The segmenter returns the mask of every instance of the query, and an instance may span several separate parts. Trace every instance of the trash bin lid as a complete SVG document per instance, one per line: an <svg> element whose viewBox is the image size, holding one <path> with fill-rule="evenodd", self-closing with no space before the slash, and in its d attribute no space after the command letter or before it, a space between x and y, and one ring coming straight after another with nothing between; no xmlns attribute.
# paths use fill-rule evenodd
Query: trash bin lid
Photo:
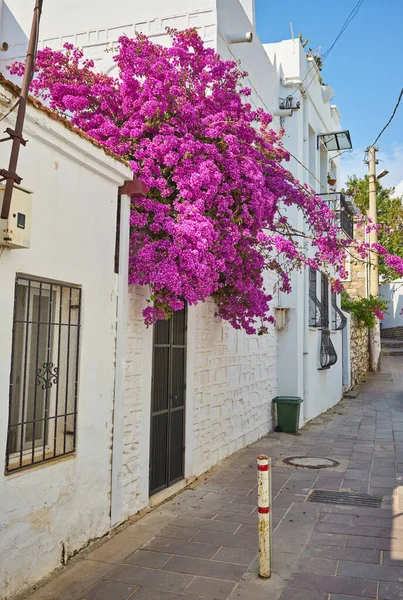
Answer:
<svg viewBox="0 0 403 600"><path fill-rule="evenodd" d="M304 400L299 397L291 396L278 396L274 398L273 397L273 402L277 404L283 403L288 404L299 404L303 402L303 401Z"/></svg>

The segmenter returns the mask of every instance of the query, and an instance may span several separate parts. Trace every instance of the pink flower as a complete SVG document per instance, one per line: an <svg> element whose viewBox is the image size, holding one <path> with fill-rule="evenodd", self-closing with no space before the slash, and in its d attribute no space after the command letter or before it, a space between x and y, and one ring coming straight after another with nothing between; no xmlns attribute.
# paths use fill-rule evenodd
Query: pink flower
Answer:
<svg viewBox="0 0 403 600"><path fill-rule="evenodd" d="M278 288L286 293L291 290L292 271L310 267L329 273L334 291L342 291L346 251L353 251L365 260L371 249L368 244L347 240L340 235L335 216L323 201L291 175L284 164L291 159L281 142L281 135L269 128L273 116L260 109L255 110L245 100L252 91L242 83L246 74L232 61L224 61L210 48L205 47L195 29L180 32L169 30L173 45L169 49L156 44L140 33L133 39L121 36L114 60L118 68L117 78L95 72L93 62L84 58L83 52L68 44L62 52L46 48L38 52L35 78L31 86L32 93L47 99L53 110L70 113L72 122L97 141L129 161L135 177L141 179L149 189L148 197L137 199L132 203L129 269L129 282L150 286L150 305L142 312L146 325L168 317L186 303L195 304L213 296L220 317L229 321L233 327L251 333L264 333L274 320L270 312L272 297L264 286L264 271L272 271L278 280ZM302 213L308 228L308 234L291 228L287 216L287 207L295 207ZM381 245L371 248L383 256L386 264L403 275L403 259L388 254ZM14 74L23 74L23 64L17 63L10 68ZM375 225L360 216L359 224L371 230Z"/></svg>

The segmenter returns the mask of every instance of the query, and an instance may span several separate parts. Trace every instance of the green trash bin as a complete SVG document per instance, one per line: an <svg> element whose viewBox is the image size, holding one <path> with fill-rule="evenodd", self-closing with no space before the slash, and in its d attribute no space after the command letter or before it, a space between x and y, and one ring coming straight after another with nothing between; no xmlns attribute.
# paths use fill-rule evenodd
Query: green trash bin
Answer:
<svg viewBox="0 0 403 600"><path fill-rule="evenodd" d="M300 412L300 406L303 400L299 397L287 396L278 396L273 399L273 403L277 406L277 412L278 426L281 432L293 433L297 433L299 428Z"/></svg>

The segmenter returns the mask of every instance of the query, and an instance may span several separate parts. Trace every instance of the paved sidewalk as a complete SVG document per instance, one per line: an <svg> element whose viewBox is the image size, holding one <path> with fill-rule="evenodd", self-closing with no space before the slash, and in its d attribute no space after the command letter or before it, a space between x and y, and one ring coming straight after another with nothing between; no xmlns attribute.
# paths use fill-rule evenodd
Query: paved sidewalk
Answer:
<svg viewBox="0 0 403 600"><path fill-rule="evenodd" d="M403 357L387 357L382 374L369 374L366 383L354 389L360 393L356 399L346 399L303 429L301 436L274 433L221 463L208 477L103 543L99 543L76 557L59 575L27 597L32 600L198 600L202 598L225 600L336 600L370 599L398 600L403 598L403 435ZM257 578L256 456L264 452L273 457L274 535L274 572L270 581ZM383 496L381 508L353 507L305 502L312 488L363 492ZM298 469L284 466L283 457L306 455L332 458L340 463L338 467L319 470Z"/></svg>

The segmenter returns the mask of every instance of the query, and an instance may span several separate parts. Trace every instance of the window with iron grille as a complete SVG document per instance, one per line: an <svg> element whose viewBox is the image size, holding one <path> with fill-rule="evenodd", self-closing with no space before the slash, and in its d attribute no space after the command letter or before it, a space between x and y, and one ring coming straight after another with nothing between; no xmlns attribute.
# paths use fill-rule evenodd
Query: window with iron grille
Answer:
<svg viewBox="0 0 403 600"><path fill-rule="evenodd" d="M329 328L329 283L327 278L322 272L321 277L321 293L322 315L322 328L327 329Z"/></svg>
<svg viewBox="0 0 403 600"><path fill-rule="evenodd" d="M317 297L317 271L311 267L309 270L309 327L320 327L320 320L319 301Z"/></svg>
<svg viewBox="0 0 403 600"><path fill-rule="evenodd" d="M331 295L332 317L332 330L343 330L347 323L347 320L344 314L337 305L337 293L332 291Z"/></svg>
<svg viewBox="0 0 403 600"><path fill-rule="evenodd" d="M77 405L81 303L81 290L79 286L36 278L24 275L17 275L15 287L14 314L10 385L8 437L6 455L6 473L15 471L65 455L74 453L76 445Z"/></svg>

